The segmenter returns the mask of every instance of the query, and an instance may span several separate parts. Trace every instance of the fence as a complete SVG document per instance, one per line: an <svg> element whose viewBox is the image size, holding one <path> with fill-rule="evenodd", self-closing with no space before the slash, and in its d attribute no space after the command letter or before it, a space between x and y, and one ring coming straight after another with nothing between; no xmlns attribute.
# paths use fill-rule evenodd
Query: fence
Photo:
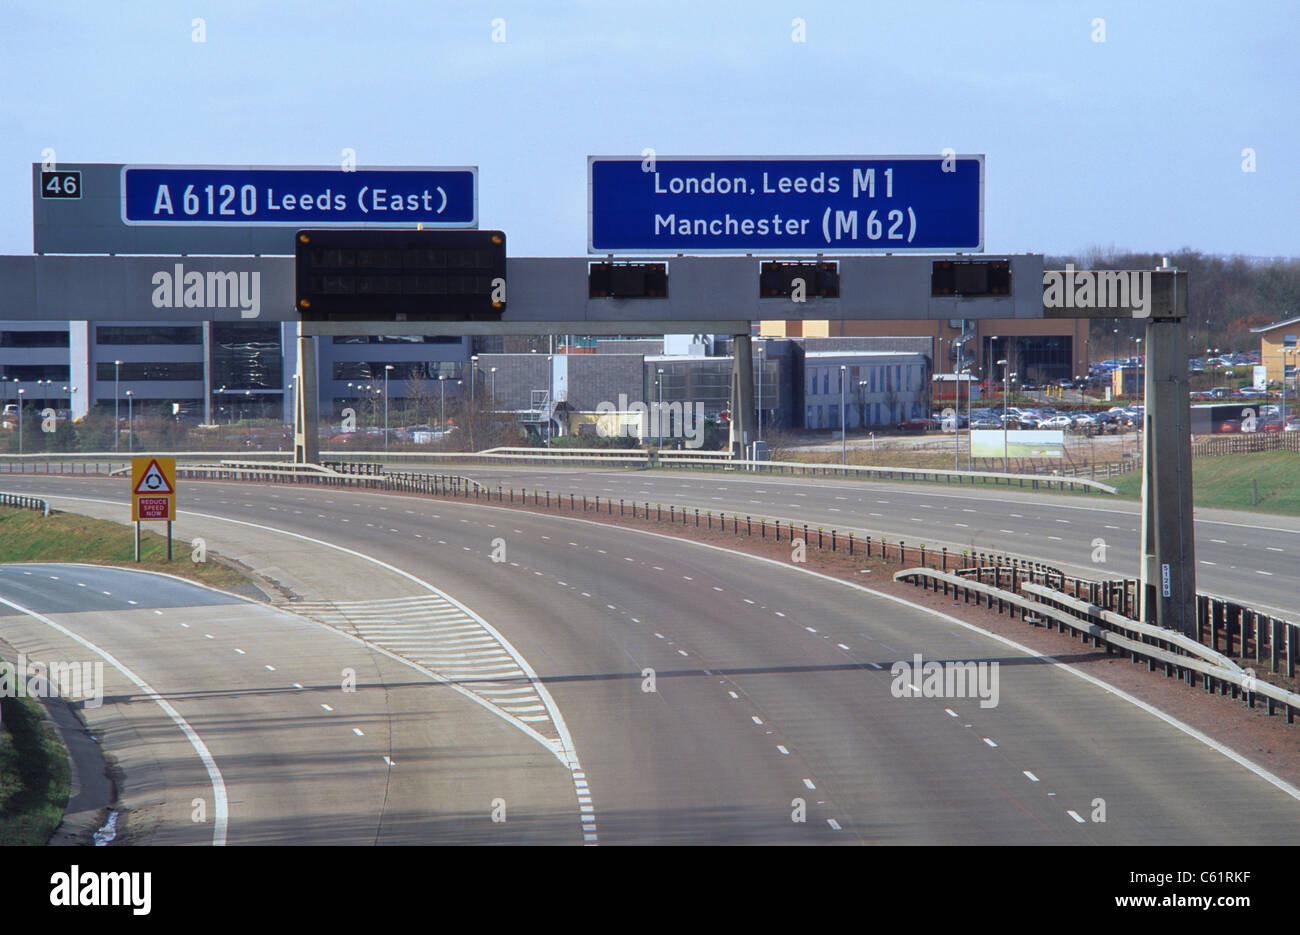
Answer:
<svg viewBox="0 0 1300 935"><path fill-rule="evenodd" d="M48 503L45 499L24 495L5 493L0 493L0 506L7 506L25 509L40 510L44 516L48 516L50 511Z"/></svg>
<svg viewBox="0 0 1300 935"><path fill-rule="evenodd" d="M1194 438L1192 444L1192 456L1217 456L1240 453L1249 453L1279 450L1300 451L1300 432L1246 432L1248 433L1217 436L1199 436Z"/></svg>
<svg viewBox="0 0 1300 935"><path fill-rule="evenodd" d="M1047 585L1023 580L1017 583L1015 571L1006 573L1008 588L1003 588L1001 569L993 571L994 584L983 583L984 574L952 574L923 567L901 570L895 577L944 594L980 605L1002 612L1077 635L1081 639L1137 660L1145 658L1151 671L1160 663L1169 677L1178 677L1195 686L1198 674L1207 693L1232 693L1254 708L1259 694L1263 696L1271 716L1279 706L1292 724L1300 707L1300 695L1256 679L1254 671L1245 669L1232 659L1233 622L1214 613L1215 602L1228 603L1209 595L1198 595L1198 632L1195 638L1138 621ZM1266 618L1251 611L1255 624L1253 632L1256 662L1260 660L1260 647L1267 642L1274 673L1279 671L1279 647L1285 658L1281 667L1288 677L1294 678L1298 625L1278 618ZM1243 619L1237 628L1239 657L1247 657L1247 628ZM1220 633L1224 642L1224 652L1218 651ZM1070 579L1078 589L1081 579Z"/></svg>

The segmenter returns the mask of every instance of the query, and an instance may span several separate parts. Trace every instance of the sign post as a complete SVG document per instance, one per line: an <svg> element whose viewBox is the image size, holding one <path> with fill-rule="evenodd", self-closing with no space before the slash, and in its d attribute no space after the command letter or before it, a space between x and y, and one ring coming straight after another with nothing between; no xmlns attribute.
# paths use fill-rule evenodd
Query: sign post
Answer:
<svg viewBox="0 0 1300 935"><path fill-rule="evenodd" d="M135 524L135 561L141 561L141 521L167 521L168 562L172 557L172 524L175 518L176 485L174 457L138 457L132 459L132 519Z"/></svg>

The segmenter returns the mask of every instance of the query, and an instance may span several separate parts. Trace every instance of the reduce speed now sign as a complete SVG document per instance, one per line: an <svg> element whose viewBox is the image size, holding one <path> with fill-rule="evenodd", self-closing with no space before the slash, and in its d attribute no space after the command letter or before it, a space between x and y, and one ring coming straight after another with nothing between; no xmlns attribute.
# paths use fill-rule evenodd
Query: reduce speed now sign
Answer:
<svg viewBox="0 0 1300 935"><path fill-rule="evenodd" d="M137 522L151 520L174 521L176 492L175 473L175 457L143 457L132 459L132 520Z"/></svg>

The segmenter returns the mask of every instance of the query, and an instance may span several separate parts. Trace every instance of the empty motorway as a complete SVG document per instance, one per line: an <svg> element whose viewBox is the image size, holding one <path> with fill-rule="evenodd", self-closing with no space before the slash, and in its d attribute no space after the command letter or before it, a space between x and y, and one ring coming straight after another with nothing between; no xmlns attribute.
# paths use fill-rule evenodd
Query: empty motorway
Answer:
<svg viewBox="0 0 1300 935"><path fill-rule="evenodd" d="M493 668L442 670L459 691L446 694L447 711L486 713L462 732L483 750L504 743L516 756L477 755L430 733L421 759L438 764L421 787L433 794L395 811L362 812L379 828L407 828L402 840L554 840L575 843L917 843L1186 844L1291 842L1300 830L1300 794L1090 681L951 618L785 565L698 544L561 517L361 491L188 482L182 490L177 534L247 563L301 598L266 612L340 629L390 664L394 656L438 672L437 643L446 611L425 606L441 594L467 616L461 627L483 626L529 678ZM926 489L924 500L899 488L582 471L546 476L546 484L581 484L589 492L728 509L740 499L803 504L802 518L845 513L844 529L862 523L859 500L889 500L935 532L968 509L1024 513L1036 535L1057 519L1081 520L1061 541L1077 543L1100 517L1057 509L1059 501ZM1000 683L996 707L972 698L896 697L889 667L918 653L926 660L999 663ZM128 485L103 479L14 478L7 488L51 495L54 507L121 519ZM537 691L548 696L493 718L484 705L512 688ZM186 681L207 690L245 662L232 651ZM286 626L258 652L292 659L299 630ZM480 771L447 801L439 796L463 766ZM533 487L537 479L507 472L502 483ZM509 836L516 814L536 835ZM492 802L500 798L510 818L492 822ZM427 716L420 708L400 721L412 730ZM136 650L141 667L154 665L145 645ZM370 717L394 721L372 700ZM409 759L421 740L406 740Z"/></svg>

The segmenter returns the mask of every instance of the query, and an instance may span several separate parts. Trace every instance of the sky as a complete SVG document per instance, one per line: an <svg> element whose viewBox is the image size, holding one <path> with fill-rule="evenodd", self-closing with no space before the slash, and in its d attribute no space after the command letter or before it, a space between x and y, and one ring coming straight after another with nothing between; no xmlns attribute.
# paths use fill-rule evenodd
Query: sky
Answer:
<svg viewBox="0 0 1300 935"><path fill-rule="evenodd" d="M769 155L986 154L985 251L1075 254L1093 248L1300 257L1300 120L1300 16L1294 2L1197 3L1132 0L957 2L842 0L447 2L62 2L7 0L0 8L0 255L32 253L31 167L49 149L62 162L337 166L349 148L360 165L478 165L480 227L505 229L514 256L576 256L586 253L588 154Z"/></svg>

